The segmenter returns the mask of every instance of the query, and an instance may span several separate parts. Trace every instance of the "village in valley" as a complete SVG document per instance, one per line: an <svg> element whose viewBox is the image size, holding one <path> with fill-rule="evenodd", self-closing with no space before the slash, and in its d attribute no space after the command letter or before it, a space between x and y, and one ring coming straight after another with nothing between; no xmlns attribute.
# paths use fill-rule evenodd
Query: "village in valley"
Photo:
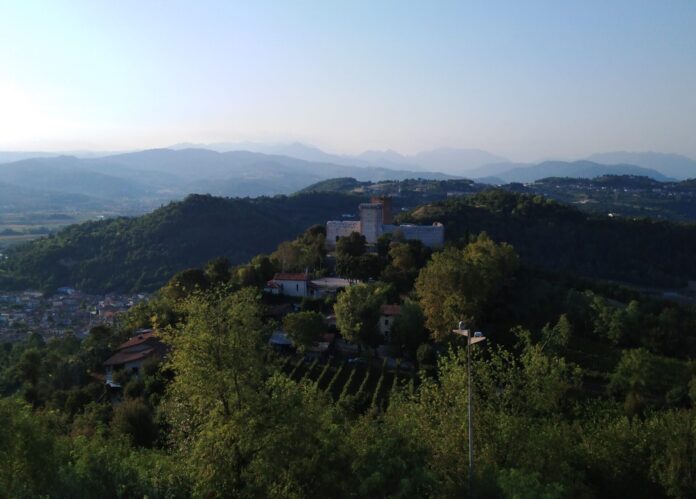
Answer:
<svg viewBox="0 0 696 499"><path fill-rule="evenodd" d="M25 340L31 334L38 334L45 340L61 338L71 334L83 339L92 327L102 324L113 325L119 314L128 310L134 305L148 299L148 293L95 295L85 293L70 287L60 287L55 293L47 295L42 292L29 290L12 292L8 291L0 291L0 342L13 342Z"/></svg>

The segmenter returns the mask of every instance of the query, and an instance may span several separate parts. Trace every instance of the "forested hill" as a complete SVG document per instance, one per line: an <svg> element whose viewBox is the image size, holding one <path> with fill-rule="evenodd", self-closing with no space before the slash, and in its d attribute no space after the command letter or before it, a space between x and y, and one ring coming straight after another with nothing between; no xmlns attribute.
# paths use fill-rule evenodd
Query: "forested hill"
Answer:
<svg viewBox="0 0 696 499"><path fill-rule="evenodd" d="M485 230L495 241L505 241L513 245L523 262L550 271L566 273L582 277L621 281L651 286L677 287L686 285L688 280L696 280L696 224L683 224L645 219L632 220L591 215L540 196L497 190L491 190L468 197L458 197L420 207L401 217L403 221L422 223L441 222L445 224L447 239L455 241Z"/></svg>
<svg viewBox="0 0 696 499"><path fill-rule="evenodd" d="M66 284L90 292L153 290L162 285L176 272L189 267L198 266L215 257L225 255L233 263L244 263L257 254L274 250L279 243L293 238L309 226L339 217L343 213L353 213L364 198L349 195L316 193L291 196L248 198L222 198L205 195L190 195L184 201L171 203L149 214L135 218L119 218L70 226L55 234L12 249L0 266L0 289L33 287L49 290Z"/></svg>
<svg viewBox="0 0 696 499"><path fill-rule="evenodd" d="M643 217L679 221L696 221L696 181L662 182L643 176L621 175L606 175L592 179L582 178L552 177L525 184L517 183L506 184L500 187L508 191L540 195L574 206L585 212L605 215L610 213L624 217ZM352 178L337 178L317 182L299 192L333 192L390 195L394 196L395 205L410 207L442 200L453 195L472 194L491 189L491 186L465 179L436 180L422 179L409 179L398 181L362 182Z"/></svg>
<svg viewBox="0 0 696 499"><path fill-rule="evenodd" d="M175 273L186 268L198 266L217 256L227 256L233 264L244 263L257 254L271 252L280 242L292 239L311 225L339 218L346 213L356 214L357 206L366 197L332 192L314 192L285 197L229 198L194 195L138 218L120 218L70 226L51 236L14 248L0 266L0 289L33 287L47 290L66 285L93 292L153 290L161 286ZM430 223L437 221L445 224L447 238L453 242L485 230L494 240L511 242L525 263L550 271L567 273L582 277L622 281L653 286L676 287L696 278L696 225L595 216L538 196L490 189L474 195L453 197L447 200L421 206L401 217L403 222Z"/></svg>

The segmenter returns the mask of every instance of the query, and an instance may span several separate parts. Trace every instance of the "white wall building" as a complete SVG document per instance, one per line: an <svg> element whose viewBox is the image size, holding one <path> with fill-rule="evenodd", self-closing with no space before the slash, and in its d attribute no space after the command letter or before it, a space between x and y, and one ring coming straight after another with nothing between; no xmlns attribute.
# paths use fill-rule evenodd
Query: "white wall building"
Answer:
<svg viewBox="0 0 696 499"><path fill-rule="evenodd" d="M331 294L335 295L339 291L352 284L350 280L336 277L327 277L310 280L308 274L300 273L293 274L283 273L277 273L265 286L264 291L272 294L297 297L303 297L322 298Z"/></svg>
<svg viewBox="0 0 696 499"><path fill-rule="evenodd" d="M409 224L401 225L396 225L392 223L390 198L382 197L373 197L370 203L359 204L360 220L354 221L327 221L326 226L327 235L326 240L327 248L334 249L339 238L349 236L352 232L356 232L364 236L368 244L375 244L381 235L400 232L406 240L419 240L425 245L432 248L441 247L444 243L444 226L438 222L430 226Z"/></svg>
<svg viewBox="0 0 696 499"><path fill-rule="evenodd" d="M267 284L265 290L271 293L288 296L301 297L308 296L309 280L308 274L304 273L277 273Z"/></svg>

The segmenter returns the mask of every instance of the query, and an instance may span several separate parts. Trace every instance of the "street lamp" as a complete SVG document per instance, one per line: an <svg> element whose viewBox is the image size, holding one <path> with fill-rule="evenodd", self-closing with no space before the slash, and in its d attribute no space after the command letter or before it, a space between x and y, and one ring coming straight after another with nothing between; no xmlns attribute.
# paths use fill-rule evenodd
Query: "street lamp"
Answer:
<svg viewBox="0 0 696 499"><path fill-rule="evenodd" d="M469 496L471 496L472 483L474 470L473 439L472 401L472 397L471 356L471 345L484 341L487 338L479 331L475 332L472 336L469 330L465 328L464 322L460 321L457 329L451 330L456 334L467 337L467 368L468 396L468 439L469 461L469 479L468 483L469 491Z"/></svg>

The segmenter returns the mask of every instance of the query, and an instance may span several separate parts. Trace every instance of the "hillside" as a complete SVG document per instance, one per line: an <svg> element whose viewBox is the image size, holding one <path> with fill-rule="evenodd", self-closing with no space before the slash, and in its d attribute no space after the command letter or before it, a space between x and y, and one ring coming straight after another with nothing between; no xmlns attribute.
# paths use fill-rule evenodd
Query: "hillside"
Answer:
<svg viewBox="0 0 696 499"><path fill-rule="evenodd" d="M352 213L368 192L363 191L363 196L328 192L252 199L233 199L194 195L137 218L120 218L70 226L51 236L11 250L3 266L0 287L36 287L48 289L67 284L89 291L150 290L160 286L178 270L198 265L218 255L225 255L234 263L242 263L257 254L272 251L278 243L293 237L311 225ZM667 287L685 285L687 280L696 279L696 226L647 220L630 220L595 216L538 196L495 190L437 201L427 201L429 196L442 200L441 192L433 189L434 195L413 189L412 193L395 199L395 207L403 208L410 202L416 205L431 202L401 216L402 222L431 223L437 221L445 223L447 239L453 241L485 230L496 240L513 243L524 262L542 269L589 278L596 278ZM669 257L665 256L664 247L672 248Z"/></svg>
<svg viewBox="0 0 696 499"><path fill-rule="evenodd" d="M438 221L445 224L447 240L456 241L485 230L494 240L512 243L525 263L549 271L565 273L581 277L621 281L651 286L685 286L688 280L696 280L696 225L656 221L647 219L635 220L594 216L537 195L521 194L498 190L492 190L468 197L458 197L421 207L401 217L401 221L428 224Z"/></svg>
<svg viewBox="0 0 696 499"><path fill-rule="evenodd" d="M307 227L353 211L362 198L335 194L308 194L288 197L245 199L220 198L204 195L192 195L180 202L174 202L149 214L134 218L122 218L72 225L50 236L10 250L0 269L0 287L36 287L48 290L65 284L88 291L99 292L157 289L179 270L200 265L214 257L224 255L234 264L245 262L257 254L271 251L282 241L293 238Z"/></svg>
<svg viewBox="0 0 696 499"><path fill-rule="evenodd" d="M696 186L694 181L662 182L643 176L621 175L606 175L590 179L582 178L550 177L524 184L520 183L505 184L501 187L508 191L531 194L539 194L576 207L582 211L598 215L608 215L627 217L648 217L656 219L679 221L696 221ZM339 178L318 182L307 187L299 192L335 192L359 194L392 195L398 208L412 208L419 204L443 200L454 195L467 195L491 189L489 185L464 179L447 180L443 181L418 179L381 182L360 182L352 178Z"/></svg>
<svg viewBox="0 0 696 499"><path fill-rule="evenodd" d="M440 179L451 178L444 174L420 172L371 166L363 167L302 160L286 156L242 151L217 152L203 149L154 149L143 151L92 158L65 156L27 159L0 165L0 182L35 189L49 189L56 192L81 194L109 199L125 198L142 200L148 198L166 201L183 197L190 193L200 192L224 196L254 196L292 193L311 183L332 177L351 176L364 181L376 181L419 177Z"/></svg>
<svg viewBox="0 0 696 499"><path fill-rule="evenodd" d="M491 165L466 173L470 178L481 179L492 176L506 183L519 182L527 183L550 177L591 178L606 175L622 175L645 176L660 181L667 181L671 179L655 169L641 167L630 164L620 164L608 165L590 161L576 161L572 162L556 161L546 161L541 163L532 165L519 165L511 164L507 166L503 164Z"/></svg>
<svg viewBox="0 0 696 499"><path fill-rule="evenodd" d="M677 221L696 221L696 187L693 181L669 182L660 182L647 177L625 175L621 176L608 175L591 179L551 178L542 179L530 184L509 184L503 187L512 191L540 194L567 204L572 204L586 212L604 215L611 213L615 216L630 217L646 217Z"/></svg>
<svg viewBox="0 0 696 499"><path fill-rule="evenodd" d="M630 164L657 170L668 176L680 179L696 178L696 160L690 158L682 155L661 153L657 152L608 152L590 155L587 159L595 162L609 165L620 164Z"/></svg>

